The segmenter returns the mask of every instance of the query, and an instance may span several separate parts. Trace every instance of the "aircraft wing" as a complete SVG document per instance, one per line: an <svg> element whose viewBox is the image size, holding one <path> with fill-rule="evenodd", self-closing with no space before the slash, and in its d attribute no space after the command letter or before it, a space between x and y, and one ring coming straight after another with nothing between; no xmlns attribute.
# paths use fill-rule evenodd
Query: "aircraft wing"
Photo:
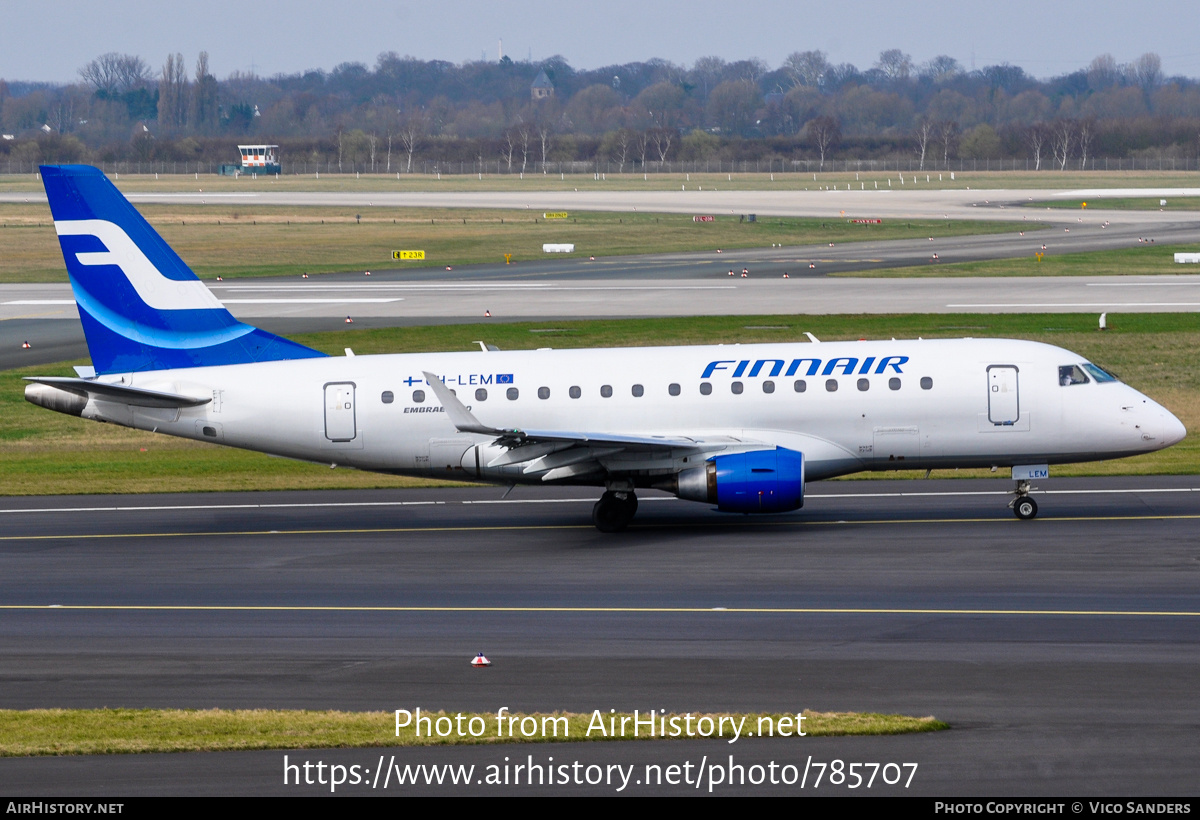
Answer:
<svg viewBox="0 0 1200 820"><path fill-rule="evenodd" d="M68 377L25 377L25 380L57 388L85 397L93 397L140 407L175 408L199 406L211 402L211 397L200 398L84 379Z"/></svg>
<svg viewBox="0 0 1200 820"><path fill-rule="evenodd" d="M488 463L489 467L524 464L523 473L541 473L543 482L630 467L636 462L640 468L656 461L665 468L680 451L697 454L725 450L731 445L770 446L765 443L727 436L705 437L642 435L627 435L603 432L509 428L497 428L482 424L437 376L425 371L424 376L458 431L495 436L494 444L506 449Z"/></svg>

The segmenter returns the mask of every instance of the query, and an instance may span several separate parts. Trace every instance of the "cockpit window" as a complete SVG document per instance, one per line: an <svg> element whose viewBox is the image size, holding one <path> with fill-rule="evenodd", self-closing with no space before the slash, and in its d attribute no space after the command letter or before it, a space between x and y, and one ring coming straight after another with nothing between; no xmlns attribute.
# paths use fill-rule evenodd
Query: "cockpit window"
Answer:
<svg viewBox="0 0 1200 820"><path fill-rule="evenodd" d="M1059 381L1061 386L1068 386L1088 383L1090 380L1081 367L1077 365L1065 365L1059 367Z"/></svg>
<svg viewBox="0 0 1200 820"><path fill-rule="evenodd" d="M1120 380L1114 374L1110 373L1095 365L1090 363L1083 363L1081 366L1087 371L1097 383L1115 382Z"/></svg>

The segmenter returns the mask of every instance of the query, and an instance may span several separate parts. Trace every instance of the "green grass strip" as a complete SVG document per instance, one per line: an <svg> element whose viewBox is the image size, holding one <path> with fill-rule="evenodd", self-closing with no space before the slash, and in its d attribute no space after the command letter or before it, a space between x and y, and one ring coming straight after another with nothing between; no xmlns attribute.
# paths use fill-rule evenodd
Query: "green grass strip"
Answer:
<svg viewBox="0 0 1200 820"><path fill-rule="evenodd" d="M635 735L634 714L605 712L505 713L500 721L495 713L420 712L420 735L417 729L418 709L408 713L364 712L277 710L53 709L45 710L0 710L0 756L27 756L286 749L347 748L658 739L696 739L758 736L795 737L801 727L808 737L901 734L949 729L949 725L934 718L868 713L826 713L805 711L799 724L795 713L705 713L654 715L655 729L650 733L645 712Z"/></svg>

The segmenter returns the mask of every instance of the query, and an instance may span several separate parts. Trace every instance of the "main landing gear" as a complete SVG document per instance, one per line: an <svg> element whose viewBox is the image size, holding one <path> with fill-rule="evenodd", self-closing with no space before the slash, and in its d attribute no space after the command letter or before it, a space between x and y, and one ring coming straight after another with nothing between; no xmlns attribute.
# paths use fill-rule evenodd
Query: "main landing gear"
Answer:
<svg viewBox="0 0 1200 820"><path fill-rule="evenodd" d="M1027 480L1018 480L1013 499L1009 505L1018 519L1029 520L1037 516L1038 506L1035 500L1029 495L1031 488L1031 482Z"/></svg>
<svg viewBox="0 0 1200 820"><path fill-rule="evenodd" d="M630 490L607 490L596 503L593 509L592 516L594 524L601 532L610 533L622 531L629 525L637 511L638 503L635 493Z"/></svg>

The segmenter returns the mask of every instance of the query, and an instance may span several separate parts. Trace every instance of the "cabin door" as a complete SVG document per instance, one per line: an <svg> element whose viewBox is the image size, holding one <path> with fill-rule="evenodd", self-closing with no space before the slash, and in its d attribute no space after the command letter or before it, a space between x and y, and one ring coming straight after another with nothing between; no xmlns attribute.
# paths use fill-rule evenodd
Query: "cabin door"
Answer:
<svg viewBox="0 0 1200 820"><path fill-rule="evenodd" d="M338 442L353 441L356 436L355 384L351 383L333 383L325 385L325 435L328 440Z"/></svg>
<svg viewBox="0 0 1200 820"><path fill-rule="evenodd" d="M1018 421L1020 413L1019 402L1018 367L1010 365L994 365L987 368L988 398L988 419L994 426L1012 426Z"/></svg>

